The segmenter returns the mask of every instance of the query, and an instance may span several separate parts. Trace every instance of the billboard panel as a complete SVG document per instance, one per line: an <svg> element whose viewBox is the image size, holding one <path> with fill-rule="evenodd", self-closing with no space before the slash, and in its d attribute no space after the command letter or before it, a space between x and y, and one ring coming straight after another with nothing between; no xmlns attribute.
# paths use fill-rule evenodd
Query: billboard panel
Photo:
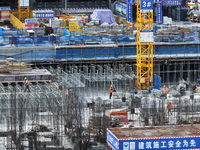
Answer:
<svg viewBox="0 0 200 150"><path fill-rule="evenodd" d="M33 11L33 17L36 18L54 18L54 12L52 11Z"/></svg>
<svg viewBox="0 0 200 150"><path fill-rule="evenodd" d="M127 21L132 22L132 3L127 3L127 17L126 15Z"/></svg>
<svg viewBox="0 0 200 150"><path fill-rule="evenodd" d="M119 149L122 150L147 150L151 149L166 150L183 149L181 150L188 149L199 149L200 147L200 137L170 137L166 138L162 137L160 138L154 138L134 140L119 140Z"/></svg>
<svg viewBox="0 0 200 150"><path fill-rule="evenodd" d="M127 3L127 2L132 3L137 3L137 0L121 0L123 1ZM153 0L154 3L161 2L161 0Z"/></svg>
<svg viewBox="0 0 200 150"><path fill-rule="evenodd" d="M107 128L107 142L111 145L109 146L113 146L111 147L115 149L115 150L119 150L119 145L118 140Z"/></svg>
<svg viewBox="0 0 200 150"><path fill-rule="evenodd" d="M126 10L126 6L122 5L124 4L116 3L115 6L115 12L118 16L123 17L127 18L126 17L127 13Z"/></svg>
<svg viewBox="0 0 200 150"><path fill-rule="evenodd" d="M153 31L140 31L140 42L143 43L150 43L154 42L153 33Z"/></svg>
<svg viewBox="0 0 200 150"><path fill-rule="evenodd" d="M142 13L154 12L153 11L153 0L141 0L140 11Z"/></svg>
<svg viewBox="0 0 200 150"><path fill-rule="evenodd" d="M3 11L10 10L10 7L0 7L0 11Z"/></svg>
<svg viewBox="0 0 200 150"><path fill-rule="evenodd" d="M162 4L161 3L157 3L157 12L156 21L158 24L162 24L162 17L163 19L162 14Z"/></svg>
<svg viewBox="0 0 200 150"><path fill-rule="evenodd" d="M127 2L130 3L136 3L138 1L136 0L121 0L123 1L127 3Z"/></svg>
<svg viewBox="0 0 200 150"><path fill-rule="evenodd" d="M39 23L39 19L29 18L31 19L25 19L25 23Z"/></svg>
<svg viewBox="0 0 200 150"><path fill-rule="evenodd" d="M163 0L163 6L181 6L181 0Z"/></svg>
<svg viewBox="0 0 200 150"><path fill-rule="evenodd" d="M22 7L29 7L29 0L20 0L19 4L21 8Z"/></svg>

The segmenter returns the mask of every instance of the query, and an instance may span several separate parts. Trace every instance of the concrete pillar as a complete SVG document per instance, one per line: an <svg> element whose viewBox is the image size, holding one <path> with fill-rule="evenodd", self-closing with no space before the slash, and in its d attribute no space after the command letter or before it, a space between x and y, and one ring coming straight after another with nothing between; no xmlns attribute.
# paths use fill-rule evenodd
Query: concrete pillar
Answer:
<svg viewBox="0 0 200 150"><path fill-rule="evenodd" d="M174 82L178 82L176 75L177 71L176 69L176 65L177 65L175 61L174 66L174 76L173 80Z"/></svg>
<svg viewBox="0 0 200 150"><path fill-rule="evenodd" d="M111 9L111 0L109 0L109 9Z"/></svg>
<svg viewBox="0 0 200 150"><path fill-rule="evenodd" d="M187 79L190 84L191 81L191 77L190 79L191 74L190 67L190 60L187 64Z"/></svg>
<svg viewBox="0 0 200 150"><path fill-rule="evenodd" d="M160 63L156 63L155 65L154 63L154 71L153 69L154 74L158 75L159 77L160 75Z"/></svg>
<svg viewBox="0 0 200 150"><path fill-rule="evenodd" d="M180 78L183 78L183 62L181 62L180 65Z"/></svg>
<svg viewBox="0 0 200 150"><path fill-rule="evenodd" d="M166 73L167 83L169 86L169 77L170 79L169 72L170 69L169 68L169 63L167 63L167 72Z"/></svg>
<svg viewBox="0 0 200 150"><path fill-rule="evenodd" d="M67 0L64 0L65 7L65 11L67 8Z"/></svg>

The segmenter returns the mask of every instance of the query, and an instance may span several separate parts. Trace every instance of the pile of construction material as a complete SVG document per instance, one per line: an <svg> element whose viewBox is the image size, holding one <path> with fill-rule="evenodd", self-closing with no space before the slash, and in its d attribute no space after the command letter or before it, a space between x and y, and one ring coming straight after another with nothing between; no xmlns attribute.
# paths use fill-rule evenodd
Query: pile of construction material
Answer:
<svg viewBox="0 0 200 150"><path fill-rule="evenodd" d="M0 73L6 73L21 72L25 72L32 71L31 65L30 63L22 62L18 62L16 59L12 58L8 58L5 60L0 60Z"/></svg>
<svg viewBox="0 0 200 150"><path fill-rule="evenodd" d="M192 27L190 26L182 26L184 27L179 27L177 28L179 33L192 32L193 32L192 29Z"/></svg>
<svg viewBox="0 0 200 150"><path fill-rule="evenodd" d="M196 93L200 93L200 87L196 87Z"/></svg>
<svg viewBox="0 0 200 150"><path fill-rule="evenodd" d="M166 17L168 16L163 16L163 24L172 24L172 18Z"/></svg>
<svg viewBox="0 0 200 150"><path fill-rule="evenodd" d="M193 32L192 29L192 27L184 26L182 27L173 27L165 29L162 28L157 30L156 32L157 34L168 33L170 34L171 32L171 34L175 32L181 33L190 32L190 33Z"/></svg>

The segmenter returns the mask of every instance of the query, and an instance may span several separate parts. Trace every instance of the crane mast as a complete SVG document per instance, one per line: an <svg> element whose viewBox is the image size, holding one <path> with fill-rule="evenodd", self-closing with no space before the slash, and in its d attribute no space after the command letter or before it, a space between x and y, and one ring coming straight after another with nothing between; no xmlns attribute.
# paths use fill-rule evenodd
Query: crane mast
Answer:
<svg viewBox="0 0 200 150"><path fill-rule="evenodd" d="M24 20L27 19L29 18L30 9L29 4L29 0L18 0L18 11L19 15L18 13L18 19L22 22L26 21Z"/></svg>
<svg viewBox="0 0 200 150"><path fill-rule="evenodd" d="M153 43L152 39L153 33L153 8L152 10L150 9L146 11L142 11L140 6L143 5L142 8L146 7L147 8L149 7L147 6L153 5L152 2L153 4L152 0L143 0L137 0L137 83L137 88L138 90L142 90L146 89L147 90L153 87ZM142 1L142 3L141 5L141 1ZM149 39L148 37L149 35Z"/></svg>

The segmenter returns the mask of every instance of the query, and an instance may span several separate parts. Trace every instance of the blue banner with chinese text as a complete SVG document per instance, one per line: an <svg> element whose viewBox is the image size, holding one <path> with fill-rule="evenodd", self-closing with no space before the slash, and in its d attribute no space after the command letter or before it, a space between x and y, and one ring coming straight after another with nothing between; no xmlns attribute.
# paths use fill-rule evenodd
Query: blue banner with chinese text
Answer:
<svg viewBox="0 0 200 150"><path fill-rule="evenodd" d="M163 6L181 6L181 0L163 0Z"/></svg>
<svg viewBox="0 0 200 150"><path fill-rule="evenodd" d="M157 12L156 21L158 24L162 24L162 17L163 19L162 12L162 4L161 3L157 3Z"/></svg>
<svg viewBox="0 0 200 150"><path fill-rule="evenodd" d="M182 149L199 149L200 147L200 137L185 137L187 138L181 137L183 138L168 138L154 139L150 139L132 140L119 140L119 149L122 150L151 150L149 149L156 150L165 150Z"/></svg>
<svg viewBox="0 0 200 150"><path fill-rule="evenodd" d="M140 12L146 13L151 12L153 12L153 0L141 0L140 7Z"/></svg>
<svg viewBox="0 0 200 150"><path fill-rule="evenodd" d="M127 17L127 21L132 22L132 3L127 3L127 12L126 15L127 13L126 19Z"/></svg>
<svg viewBox="0 0 200 150"><path fill-rule="evenodd" d="M113 148L116 150L120 150L119 149L118 145L119 146L118 144L118 140L113 136L109 130L107 130L107 141L112 147Z"/></svg>

